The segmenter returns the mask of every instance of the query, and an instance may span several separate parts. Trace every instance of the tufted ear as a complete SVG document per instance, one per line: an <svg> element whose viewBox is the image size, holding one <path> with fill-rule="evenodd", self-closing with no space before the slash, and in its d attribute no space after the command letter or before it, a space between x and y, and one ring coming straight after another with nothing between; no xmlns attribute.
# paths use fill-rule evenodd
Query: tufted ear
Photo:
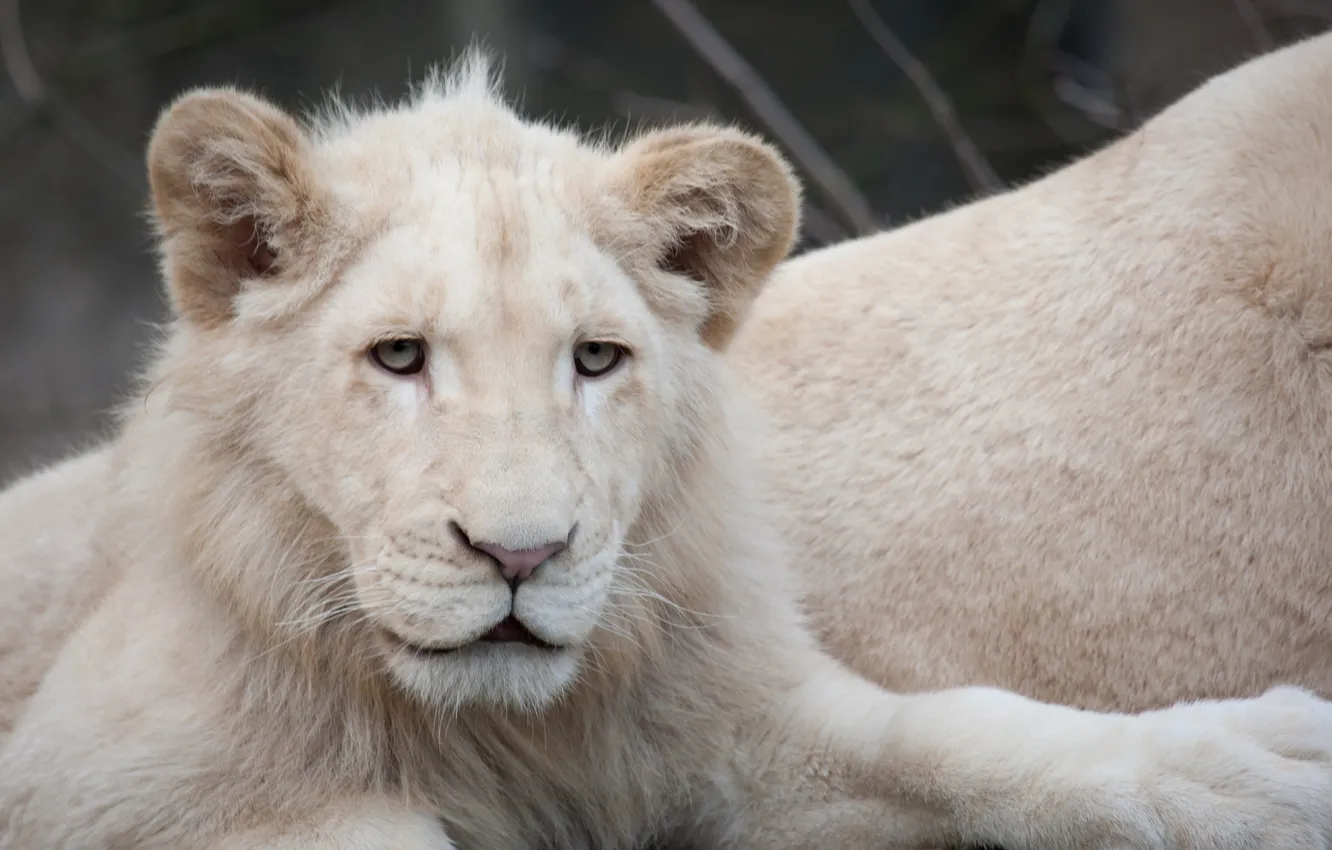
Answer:
<svg viewBox="0 0 1332 850"><path fill-rule="evenodd" d="M261 98L226 89L202 89L186 94L166 109L157 122L148 149L148 171L169 294L177 314L200 325L215 325L233 316L236 297L249 282L282 276L300 265L298 246L319 229L329 210L311 168L309 136L296 120Z"/></svg>
<svg viewBox="0 0 1332 850"><path fill-rule="evenodd" d="M641 217L649 241L656 244L659 268L701 282L706 288L711 310L702 330L703 339L715 349L723 349L771 270L789 252L799 224L800 190L789 166L769 145L738 130L696 126L651 132L629 143L616 155L614 191Z"/></svg>

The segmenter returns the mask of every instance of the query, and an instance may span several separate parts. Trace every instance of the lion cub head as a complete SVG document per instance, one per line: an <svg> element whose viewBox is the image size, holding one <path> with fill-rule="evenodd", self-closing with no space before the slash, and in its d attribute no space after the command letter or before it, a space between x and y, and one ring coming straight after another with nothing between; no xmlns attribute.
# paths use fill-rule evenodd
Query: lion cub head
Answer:
<svg viewBox="0 0 1332 850"><path fill-rule="evenodd" d="M220 451L266 470L256 486L287 488L340 543L339 562L319 576L275 562L241 565L212 585L249 600L299 598L273 589L314 586L356 627L396 682L416 697L436 702L539 706L563 691L608 633L607 614L627 585L621 552L647 501L677 499L681 466L715 422L718 354L767 273L788 251L797 222L798 193L788 168L768 146L734 129L696 127L650 132L614 149L519 119L497 99L485 62L474 55L449 75L434 77L402 104L361 112L341 107L305 124L255 96L223 89L193 91L166 109L150 142L149 169L168 291L178 320L163 357L174 407L207 424ZM273 629L296 613L273 606Z"/></svg>

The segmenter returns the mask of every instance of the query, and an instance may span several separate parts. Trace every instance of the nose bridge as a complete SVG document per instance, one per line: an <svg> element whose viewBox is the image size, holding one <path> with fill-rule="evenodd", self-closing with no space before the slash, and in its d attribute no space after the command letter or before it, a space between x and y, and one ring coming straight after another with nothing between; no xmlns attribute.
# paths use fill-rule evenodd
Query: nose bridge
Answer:
<svg viewBox="0 0 1332 850"><path fill-rule="evenodd" d="M540 411L511 411L504 415L490 416L476 422L478 455L469 465L468 477L462 484L459 503L460 524L471 540L516 551L536 549L567 538L573 525L578 493L576 478L578 466L568 445L561 439L552 417Z"/></svg>

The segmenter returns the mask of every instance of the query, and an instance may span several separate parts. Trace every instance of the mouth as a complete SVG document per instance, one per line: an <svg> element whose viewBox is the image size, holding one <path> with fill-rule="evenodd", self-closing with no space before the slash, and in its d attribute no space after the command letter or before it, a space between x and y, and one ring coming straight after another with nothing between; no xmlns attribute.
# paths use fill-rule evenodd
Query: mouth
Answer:
<svg viewBox="0 0 1332 850"><path fill-rule="evenodd" d="M502 644L517 643L552 652L559 651L562 647L545 642L535 635L513 615L509 615L471 644L449 647L433 647L415 643L386 630L381 630L384 637L397 647L408 650L414 655L421 657L437 657L447 655L477 644L485 643Z"/></svg>

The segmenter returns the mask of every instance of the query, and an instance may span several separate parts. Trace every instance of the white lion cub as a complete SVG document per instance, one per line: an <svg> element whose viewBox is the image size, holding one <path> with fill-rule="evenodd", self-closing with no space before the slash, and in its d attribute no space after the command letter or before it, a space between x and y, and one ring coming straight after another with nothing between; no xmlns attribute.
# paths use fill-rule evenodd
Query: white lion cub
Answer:
<svg viewBox="0 0 1332 850"><path fill-rule="evenodd" d="M698 126L651 132L612 150L519 119L496 98L483 62L474 58L399 106L336 111L308 128L259 98L223 89L183 96L159 120L148 156L166 283L177 318L116 442L59 473L104 481L106 500L87 515L87 560L42 561L40 529L29 527L4 564L6 586L34 588L29 641L7 626L0 738L0 848L141 848L404 850L717 846L763 850L995 843L1011 848L1332 848L1332 706L1295 689L1135 716L1075 712L984 687L899 697L856 677L815 646L799 615L774 529L765 522L744 457L748 432L719 354L767 274L788 250L797 222L797 189L786 166L765 144L734 130Z"/></svg>

